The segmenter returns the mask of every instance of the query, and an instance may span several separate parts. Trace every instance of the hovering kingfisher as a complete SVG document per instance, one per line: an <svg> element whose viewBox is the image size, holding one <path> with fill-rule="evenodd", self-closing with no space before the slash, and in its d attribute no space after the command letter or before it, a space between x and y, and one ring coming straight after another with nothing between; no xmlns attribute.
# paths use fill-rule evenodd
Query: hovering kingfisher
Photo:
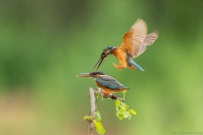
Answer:
<svg viewBox="0 0 203 135"><path fill-rule="evenodd" d="M105 94L112 93L116 93L120 91L129 90L129 88L120 83L115 79L110 76L107 75L102 72L98 71L93 71L95 72L86 73L82 73L77 76L78 77L86 77L93 78L97 86L102 89Z"/></svg>
<svg viewBox="0 0 203 135"><path fill-rule="evenodd" d="M143 20L139 19L133 24L133 25L130 29L130 30L125 33L123 37L123 40L120 46L118 47L107 46L102 52L102 53L99 60L94 67L94 68L98 65L97 69L96 70L98 69L105 57L106 58L109 54L113 54L119 61L120 65L118 65L114 63L113 64L117 70L122 68L137 69L143 71L144 71L138 64L133 61L133 59L137 57L143 53L146 49L146 47L154 43L158 36L158 32L157 31L153 31L153 32L147 35L147 26L145 22Z"/></svg>

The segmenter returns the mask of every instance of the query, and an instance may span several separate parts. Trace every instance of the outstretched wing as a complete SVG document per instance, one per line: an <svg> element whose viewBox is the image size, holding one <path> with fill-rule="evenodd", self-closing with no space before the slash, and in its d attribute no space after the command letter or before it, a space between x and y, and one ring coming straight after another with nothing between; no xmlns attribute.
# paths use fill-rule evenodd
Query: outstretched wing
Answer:
<svg viewBox="0 0 203 135"><path fill-rule="evenodd" d="M143 44L146 37L147 31L147 27L146 23L143 20L139 19L133 24L133 25L127 33L125 33L123 37L123 41L121 45L118 49L119 49L125 52L130 54L132 58L133 58L137 57Z"/></svg>
<svg viewBox="0 0 203 135"><path fill-rule="evenodd" d="M158 36L158 31L153 31L153 32L149 34L146 36L144 41L136 57L137 57L143 53L146 49L146 46L149 46L153 44L157 38Z"/></svg>

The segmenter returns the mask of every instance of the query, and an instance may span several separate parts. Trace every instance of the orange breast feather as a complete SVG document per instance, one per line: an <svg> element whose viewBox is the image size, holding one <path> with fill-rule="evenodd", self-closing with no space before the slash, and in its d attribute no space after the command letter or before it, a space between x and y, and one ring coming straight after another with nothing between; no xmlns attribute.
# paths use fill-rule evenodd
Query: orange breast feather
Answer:
<svg viewBox="0 0 203 135"><path fill-rule="evenodd" d="M127 61L126 63L127 54L128 53L126 53L124 48L118 47L117 49L112 51L112 53L119 61L120 65L124 66L122 67L127 67Z"/></svg>

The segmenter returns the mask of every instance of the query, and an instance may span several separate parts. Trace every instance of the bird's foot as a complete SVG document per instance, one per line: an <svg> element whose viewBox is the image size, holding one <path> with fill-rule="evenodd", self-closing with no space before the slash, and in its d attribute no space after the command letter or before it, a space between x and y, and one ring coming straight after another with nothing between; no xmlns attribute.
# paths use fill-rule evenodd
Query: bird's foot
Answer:
<svg viewBox="0 0 203 135"><path fill-rule="evenodd" d="M118 71L122 69L124 67L122 65L118 65L114 63L113 64L114 66L117 70Z"/></svg>
<svg viewBox="0 0 203 135"><path fill-rule="evenodd" d="M102 94L106 96L110 95L109 94L109 92L103 91Z"/></svg>

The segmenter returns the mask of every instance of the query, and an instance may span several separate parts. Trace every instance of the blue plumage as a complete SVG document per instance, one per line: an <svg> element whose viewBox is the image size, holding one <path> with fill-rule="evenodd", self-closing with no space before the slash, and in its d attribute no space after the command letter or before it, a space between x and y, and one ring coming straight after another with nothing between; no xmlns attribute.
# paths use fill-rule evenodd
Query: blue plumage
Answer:
<svg viewBox="0 0 203 135"><path fill-rule="evenodd" d="M129 53L126 58L126 59L128 66L132 67L130 66L132 66L138 69L139 70L144 71L144 69L132 60L132 59L131 57Z"/></svg>
<svg viewBox="0 0 203 135"><path fill-rule="evenodd" d="M97 71L93 71L95 72L85 73L80 74L76 77L87 77L94 78L95 82L99 88L101 88L104 92L109 93L113 92L114 93L121 91L128 90L129 88L125 86L112 77L104 74L103 72Z"/></svg>
<svg viewBox="0 0 203 135"><path fill-rule="evenodd" d="M124 89L129 89L129 88L120 83L115 79L107 75L103 75L101 76L96 76L92 77L95 78L95 81L102 86L113 90Z"/></svg>

